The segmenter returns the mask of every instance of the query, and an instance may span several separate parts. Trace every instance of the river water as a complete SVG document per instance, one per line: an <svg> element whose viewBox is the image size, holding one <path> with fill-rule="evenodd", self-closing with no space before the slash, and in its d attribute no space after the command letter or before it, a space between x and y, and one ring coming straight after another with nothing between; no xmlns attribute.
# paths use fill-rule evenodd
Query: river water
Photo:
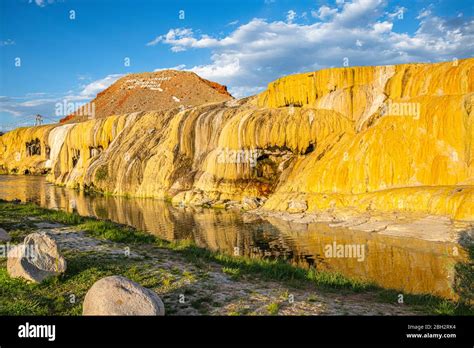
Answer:
<svg viewBox="0 0 474 348"><path fill-rule="evenodd" d="M240 213L226 210L191 208L177 208L161 200L89 195L78 191L55 186L46 182L45 177L23 176L0 176L0 198L10 200L17 198L26 201L34 202L43 207L70 211L74 209L81 215L107 219L132 226L158 236L169 241L188 239L192 240L199 246L215 251L258 258L283 259L294 265L305 268L312 266L322 270L341 273L352 278L372 281L383 287L401 290L412 293L430 293L449 298L456 297L451 286L454 276L454 264L465 260L465 253L460 253L455 257L451 251L458 245L356 231L342 228L333 228L321 223L302 224L273 219L259 222L245 223Z"/></svg>

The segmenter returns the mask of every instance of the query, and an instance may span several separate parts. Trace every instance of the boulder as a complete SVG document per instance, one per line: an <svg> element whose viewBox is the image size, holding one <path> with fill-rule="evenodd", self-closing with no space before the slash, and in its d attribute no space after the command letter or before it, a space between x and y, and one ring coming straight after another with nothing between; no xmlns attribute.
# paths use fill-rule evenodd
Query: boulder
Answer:
<svg viewBox="0 0 474 348"><path fill-rule="evenodd" d="M14 278L22 278L32 282L39 283L50 277L58 275L66 271L66 261L60 254L56 243L51 237L44 232L29 234L25 239L23 243L11 249L7 256L7 270L10 276Z"/></svg>
<svg viewBox="0 0 474 348"><path fill-rule="evenodd" d="M86 294L83 305L83 315L134 315L163 316L165 312L164 304L158 295L154 292L122 276L109 276L96 281Z"/></svg>
<svg viewBox="0 0 474 348"><path fill-rule="evenodd" d="M262 220L260 216L253 214L249 213L245 213L243 214L242 215L242 221L247 224L261 222Z"/></svg>
<svg viewBox="0 0 474 348"><path fill-rule="evenodd" d="M254 197L244 197L242 200L242 208L245 210L252 210L258 208L261 204L260 200L258 198Z"/></svg>
<svg viewBox="0 0 474 348"><path fill-rule="evenodd" d="M211 199L201 192L200 192L193 193L193 196L189 203L193 206L205 206L207 207L211 205L212 203L212 199Z"/></svg>
<svg viewBox="0 0 474 348"><path fill-rule="evenodd" d="M294 201L289 201L287 211L290 213L300 213L305 212L308 208L307 203L306 201L298 200L292 200Z"/></svg>
<svg viewBox="0 0 474 348"><path fill-rule="evenodd" d="M4 229L0 228L0 242L7 242L11 240L11 238L8 233Z"/></svg>

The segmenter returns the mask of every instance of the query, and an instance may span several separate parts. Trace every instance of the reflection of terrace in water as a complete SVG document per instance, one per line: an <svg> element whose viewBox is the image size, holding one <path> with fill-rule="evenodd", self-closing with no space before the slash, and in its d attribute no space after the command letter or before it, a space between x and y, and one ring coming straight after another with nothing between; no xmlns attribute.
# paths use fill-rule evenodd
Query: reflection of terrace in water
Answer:
<svg viewBox="0 0 474 348"><path fill-rule="evenodd" d="M465 254L459 246L451 243L432 242L329 227L322 223L304 224L292 223L273 218L260 222L244 223L239 213L224 210L180 208L173 207L163 201L148 199L132 199L91 195L50 185L41 177L6 177L0 177L0 198L11 200L17 197L23 201L33 201L45 207L62 209L69 211L75 210L82 215L107 219L148 231L166 240L192 239L198 246L212 250L258 258L278 258L285 259L295 265L306 268L312 266L318 269L339 272L347 276L373 281L381 286L416 293L431 293L447 297L454 297L451 286L454 275L454 264L466 258ZM365 245L364 261L360 261L356 257L332 258L325 257L325 246L335 243L342 245ZM455 257L452 252L454 246L459 249L460 255Z"/></svg>

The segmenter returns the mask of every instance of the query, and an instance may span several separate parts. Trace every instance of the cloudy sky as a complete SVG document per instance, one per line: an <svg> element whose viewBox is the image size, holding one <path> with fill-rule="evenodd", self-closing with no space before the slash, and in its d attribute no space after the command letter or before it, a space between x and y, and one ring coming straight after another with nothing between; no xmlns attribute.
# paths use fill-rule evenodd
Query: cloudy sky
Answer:
<svg viewBox="0 0 474 348"><path fill-rule="evenodd" d="M474 12L471 0L399 1L377 0L177 0L0 0L0 131L32 124L36 113L44 115L49 123L65 116L56 112L58 104L73 103L79 105L88 101L124 74L170 68L194 71L201 76L228 86L231 93L238 98L261 92L269 82L283 75L332 67L364 65L382 65L413 62L433 62L464 58L474 56Z"/></svg>

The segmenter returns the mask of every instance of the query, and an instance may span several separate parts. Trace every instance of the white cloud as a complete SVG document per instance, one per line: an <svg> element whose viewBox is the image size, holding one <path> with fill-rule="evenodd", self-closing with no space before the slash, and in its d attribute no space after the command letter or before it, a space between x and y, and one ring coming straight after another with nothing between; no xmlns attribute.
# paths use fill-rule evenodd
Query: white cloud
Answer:
<svg viewBox="0 0 474 348"><path fill-rule="evenodd" d="M185 64L181 64L173 67L164 68L160 68L154 69L154 73L155 72L166 70L183 70L187 67L186 66Z"/></svg>
<svg viewBox="0 0 474 348"><path fill-rule="evenodd" d="M339 7L320 6L317 14L321 19L314 23L304 24L255 18L249 22L239 26L229 34L221 38L195 34L191 28L176 28L150 42L149 45L161 43L169 45L172 51L177 52L193 49L207 49L211 51L210 63L188 68L202 76L228 86L230 90L244 95L245 91L254 91L281 76L299 72L312 71L327 67L342 66L344 57L349 57L349 65L380 65L427 61L450 60L454 57L470 57L474 49L474 19L466 16L452 20L425 14L419 18L418 30L411 34L394 32L393 22L397 17L389 15L386 11L386 0L355 0L351 2L339 2ZM396 8L396 14L401 8Z"/></svg>
<svg viewBox="0 0 474 348"><path fill-rule="evenodd" d="M0 46L6 46L15 45L15 41L14 41L10 39L5 39L7 40L0 41Z"/></svg>
<svg viewBox="0 0 474 348"><path fill-rule="evenodd" d="M430 9L424 9L421 11L420 12L416 18L419 19L421 19L427 17L431 15L431 13Z"/></svg>
<svg viewBox="0 0 474 348"><path fill-rule="evenodd" d="M118 79L124 75L121 74L112 74L82 86L76 91L68 91L68 93L62 95L41 92L39 93L28 93L23 96L12 97L4 96L0 96L0 112L7 113L14 117L17 121L8 126L14 128L22 125L32 125L34 122L33 116L38 113L46 117L47 122L56 121L67 115L55 115L55 107L57 103L77 103L81 105L88 102L95 97L97 93L108 87ZM25 119L26 124L23 123Z"/></svg>
<svg viewBox="0 0 474 348"><path fill-rule="evenodd" d="M219 80L224 76L229 79L238 75L240 71L240 62L238 57L228 55L224 55L216 56L215 59L215 64L196 66L189 70L192 71L199 75L208 79L215 80Z"/></svg>
<svg viewBox="0 0 474 348"><path fill-rule="evenodd" d="M189 46L193 47L202 48L211 43L208 37L204 35L200 40L195 39L192 29L186 28L179 28L175 29L171 29L167 34L158 36L153 40L147 43L147 46L153 46L161 42L172 45L172 51L178 52L181 50L181 46ZM212 43L216 42L216 40L213 40Z"/></svg>
<svg viewBox="0 0 474 348"><path fill-rule="evenodd" d="M369 22L374 18L381 14L383 8L385 4L385 0L355 0L351 2L344 2L342 9L334 18L334 22L341 26L349 27L360 26L365 24Z"/></svg>
<svg viewBox="0 0 474 348"><path fill-rule="evenodd" d="M89 79L91 79L89 75L87 74L79 74L78 76L77 74L77 79L81 81L91 80Z"/></svg>
<svg viewBox="0 0 474 348"><path fill-rule="evenodd" d="M33 3L40 7L45 7L47 4L51 4L55 2L55 0L29 0L29 4L31 4Z"/></svg>
<svg viewBox="0 0 474 348"><path fill-rule="evenodd" d="M20 106L27 107L37 107L43 105L48 104L52 102L56 102L58 100L55 98L46 98L42 99L36 99L28 100L17 104Z"/></svg>
<svg viewBox="0 0 474 348"><path fill-rule="evenodd" d="M231 87L230 86L229 91L233 97L238 98L240 98L248 96L257 94L265 90L267 86L239 86L237 87Z"/></svg>
<svg viewBox="0 0 474 348"><path fill-rule="evenodd" d="M382 22L378 22L373 25L373 29L375 33L384 33L389 32L391 31L393 27L393 23L386 21Z"/></svg>
<svg viewBox="0 0 474 348"><path fill-rule="evenodd" d="M396 19L394 18L403 19L404 14L407 12L407 8L398 6L396 6L395 11L391 13L387 13L387 16L391 19Z"/></svg>
<svg viewBox="0 0 474 348"><path fill-rule="evenodd" d="M35 3L37 5L41 7L44 7L45 5L45 1L43 0L29 0L30 5L31 3Z"/></svg>
<svg viewBox="0 0 474 348"><path fill-rule="evenodd" d="M45 96L48 94L44 92L33 92L31 93L27 93L26 95L27 97L36 96L36 97L41 96Z"/></svg>
<svg viewBox="0 0 474 348"><path fill-rule="evenodd" d="M40 110L44 111L45 107L47 108L48 106L57 101L57 97L50 94L44 93L28 93L23 96L14 96L16 97L2 96L0 98L0 112L7 113L15 117L23 117L34 114L35 110ZM40 113L39 111L36 112Z"/></svg>
<svg viewBox="0 0 474 348"><path fill-rule="evenodd" d="M337 8L333 8L333 9L327 6L322 6L317 10L319 11L311 11L312 17L317 18L323 20L327 18L331 17L337 13L338 11L338 9Z"/></svg>
<svg viewBox="0 0 474 348"><path fill-rule="evenodd" d="M101 92L112 84L121 77L124 75L122 74L112 74L100 79L92 82L84 86L82 90L77 97L77 99L81 98L86 99L95 97L97 93Z"/></svg>
<svg viewBox="0 0 474 348"><path fill-rule="evenodd" d="M3 112L8 113L12 115L17 117L22 115L23 114L22 112L8 107L2 106L0 106L0 112Z"/></svg>

